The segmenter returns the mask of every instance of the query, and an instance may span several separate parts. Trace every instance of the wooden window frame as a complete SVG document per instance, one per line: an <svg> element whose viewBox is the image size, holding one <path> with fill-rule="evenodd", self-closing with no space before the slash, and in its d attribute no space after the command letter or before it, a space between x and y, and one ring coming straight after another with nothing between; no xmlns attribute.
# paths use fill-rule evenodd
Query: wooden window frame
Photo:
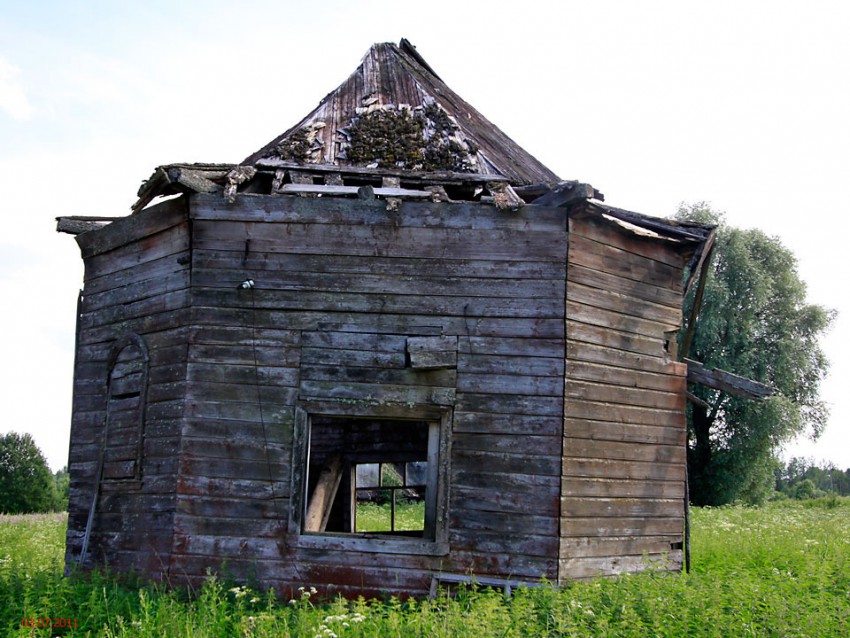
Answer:
<svg viewBox="0 0 850 638"><path fill-rule="evenodd" d="M296 407L293 439L292 486L289 525L290 542L298 548L444 556L448 554L448 499L450 452L450 437L453 414L452 409L439 406L391 406L355 406L329 401L310 401ZM362 532L303 532L306 511L310 430L312 417L350 418L427 421L429 425L428 448L428 495L425 508L425 537L412 537Z"/></svg>

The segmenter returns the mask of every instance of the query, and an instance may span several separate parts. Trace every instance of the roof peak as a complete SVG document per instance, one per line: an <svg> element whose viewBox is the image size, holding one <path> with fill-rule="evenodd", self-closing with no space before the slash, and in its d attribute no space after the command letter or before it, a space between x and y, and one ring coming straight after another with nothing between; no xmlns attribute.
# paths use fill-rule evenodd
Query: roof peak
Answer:
<svg viewBox="0 0 850 638"><path fill-rule="evenodd" d="M514 185L558 182L557 176L519 146L446 85L407 39L402 39L398 45L388 42L372 44L350 77L323 99L319 106L293 127L244 160L242 164L254 164L261 160L293 161L308 167L313 164L401 169L411 171L453 171L506 177Z"/></svg>

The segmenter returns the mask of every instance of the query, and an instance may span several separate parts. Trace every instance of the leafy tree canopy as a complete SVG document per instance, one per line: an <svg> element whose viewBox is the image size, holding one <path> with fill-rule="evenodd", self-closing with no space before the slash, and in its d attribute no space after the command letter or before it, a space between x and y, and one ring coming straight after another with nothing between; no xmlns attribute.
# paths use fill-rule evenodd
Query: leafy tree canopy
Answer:
<svg viewBox="0 0 850 638"><path fill-rule="evenodd" d="M743 230L726 225L723 215L703 203L680 206L676 219L717 224L718 232L713 262L706 279L704 299L688 356L710 367L723 369L773 386L777 395L761 402L740 398L698 385L691 390L705 405L691 404L688 458L691 501L699 505L716 505L735 501L760 502L773 490L773 455L779 446L804 431L817 438L827 423L828 411L819 396L820 384L829 367L818 340L833 319L833 312L821 306L806 303L806 286L797 273L795 256L776 238L754 229ZM686 301L686 317L693 303L693 293Z"/></svg>
<svg viewBox="0 0 850 638"><path fill-rule="evenodd" d="M0 436L0 512L14 514L50 511L56 501L54 476L49 469L42 453L35 443L30 434L10 433Z"/></svg>

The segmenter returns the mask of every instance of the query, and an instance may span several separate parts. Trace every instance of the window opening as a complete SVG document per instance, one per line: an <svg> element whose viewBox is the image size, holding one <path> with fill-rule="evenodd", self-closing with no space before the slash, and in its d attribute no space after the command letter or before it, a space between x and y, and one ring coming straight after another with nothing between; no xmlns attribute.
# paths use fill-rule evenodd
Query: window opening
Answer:
<svg viewBox="0 0 850 638"><path fill-rule="evenodd" d="M307 458L306 502L303 531L309 533L379 534L405 537L433 539L437 484L437 456L439 423L415 420L363 419L313 416L311 420Z"/></svg>

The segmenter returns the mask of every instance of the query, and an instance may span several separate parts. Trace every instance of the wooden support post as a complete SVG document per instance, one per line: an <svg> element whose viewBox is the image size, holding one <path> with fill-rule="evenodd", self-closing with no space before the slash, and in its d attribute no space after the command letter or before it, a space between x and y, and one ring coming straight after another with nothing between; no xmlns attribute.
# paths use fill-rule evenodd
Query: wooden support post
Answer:
<svg viewBox="0 0 850 638"><path fill-rule="evenodd" d="M342 460L340 455L335 455L328 462L321 473L307 509L304 527L304 532L318 532L325 531L335 497L339 487L342 475Z"/></svg>

